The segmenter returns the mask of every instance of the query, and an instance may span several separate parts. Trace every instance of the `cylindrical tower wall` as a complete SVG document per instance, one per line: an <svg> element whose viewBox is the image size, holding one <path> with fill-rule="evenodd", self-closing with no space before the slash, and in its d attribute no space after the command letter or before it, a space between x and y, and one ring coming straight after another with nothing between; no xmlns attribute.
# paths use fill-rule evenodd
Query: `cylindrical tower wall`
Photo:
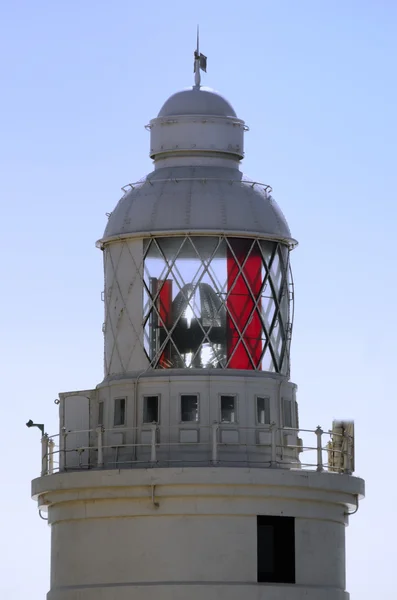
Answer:
<svg viewBox="0 0 397 600"><path fill-rule="evenodd" d="M236 118L198 116L182 116L166 117L153 119L150 123L151 138L150 145L150 156L157 159L163 155L172 152L180 155L185 152L194 153L206 152L213 153L230 154L240 160L244 155L244 122Z"/></svg>
<svg viewBox="0 0 397 600"><path fill-rule="evenodd" d="M149 598L148 591L167 599L178 597L230 599L237 589L248 599L285 600L345 600L349 597L345 590L345 528L348 508L355 504L355 496L363 492L363 482L355 478L312 473L276 472L267 470L201 469L155 469L151 471L71 474L39 479L34 482L34 492L39 495L39 504L49 504L49 522L52 528L51 585L49 600L92 600L97 598L123 600L131 594L139 600ZM261 559L260 525L262 517L274 524L273 575L263 577L260 569ZM278 522L291 522L290 534L278 529ZM292 577L284 563L293 562Z"/></svg>

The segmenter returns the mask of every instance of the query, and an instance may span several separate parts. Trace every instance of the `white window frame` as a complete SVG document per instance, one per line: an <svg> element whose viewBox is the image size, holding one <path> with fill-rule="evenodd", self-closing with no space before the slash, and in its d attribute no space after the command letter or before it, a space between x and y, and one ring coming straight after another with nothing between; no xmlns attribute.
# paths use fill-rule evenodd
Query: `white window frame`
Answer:
<svg viewBox="0 0 397 600"><path fill-rule="evenodd" d="M239 409L238 394L236 394L223 392L218 394L219 400L218 399L219 405L219 423L223 425L228 425L233 426L239 423ZM226 397L224 396L233 397L235 401L235 421L223 421L222 418L222 397Z"/></svg>

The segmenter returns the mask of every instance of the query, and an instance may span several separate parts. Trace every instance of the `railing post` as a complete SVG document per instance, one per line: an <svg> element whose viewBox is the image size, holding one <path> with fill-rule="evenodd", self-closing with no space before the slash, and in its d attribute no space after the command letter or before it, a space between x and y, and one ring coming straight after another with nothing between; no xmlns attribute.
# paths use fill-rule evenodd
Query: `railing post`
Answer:
<svg viewBox="0 0 397 600"><path fill-rule="evenodd" d="M67 431L65 427L62 427L62 432L63 458L63 470L67 470L66 460L67 456L66 445Z"/></svg>
<svg viewBox="0 0 397 600"><path fill-rule="evenodd" d="M317 438L317 472L322 472L324 469L323 465L322 446L322 434L324 433L320 426L318 426L315 431Z"/></svg>
<svg viewBox="0 0 397 600"><path fill-rule="evenodd" d="M98 450L97 459L97 466L99 467L103 467L104 462L103 457L103 427L99 425L96 429L97 435L97 452Z"/></svg>
<svg viewBox="0 0 397 600"><path fill-rule="evenodd" d="M157 424L152 424L151 427L151 453L150 462L153 463L157 463L156 450Z"/></svg>
<svg viewBox="0 0 397 600"><path fill-rule="evenodd" d="M276 423L272 422L270 426L271 440L271 465L270 463L271 468L273 468L277 467L277 451L276 436L277 430Z"/></svg>
<svg viewBox="0 0 397 600"><path fill-rule="evenodd" d="M49 456L48 465L48 474L52 475L54 471L54 451L55 443L54 441L51 437L48 442L48 452Z"/></svg>
<svg viewBox="0 0 397 600"><path fill-rule="evenodd" d="M215 465L218 463L218 440L217 438L218 434L219 424L215 421L212 425L212 464Z"/></svg>
<svg viewBox="0 0 397 600"><path fill-rule="evenodd" d="M44 434L41 439L41 476L44 476L48 474L48 438L47 434Z"/></svg>
<svg viewBox="0 0 397 600"><path fill-rule="evenodd" d="M85 450L83 447L79 447L81 448L77 448L76 451L78 453L79 459L79 468L81 468L83 467L82 462L82 456Z"/></svg>

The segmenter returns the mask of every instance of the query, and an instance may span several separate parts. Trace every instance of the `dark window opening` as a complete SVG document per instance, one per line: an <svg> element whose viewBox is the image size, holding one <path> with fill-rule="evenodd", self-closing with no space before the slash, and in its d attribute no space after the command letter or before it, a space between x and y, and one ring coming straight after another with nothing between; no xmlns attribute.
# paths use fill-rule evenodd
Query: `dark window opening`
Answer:
<svg viewBox="0 0 397 600"><path fill-rule="evenodd" d="M159 423L159 400L158 396L148 396L144 398L144 406L143 423Z"/></svg>
<svg viewBox="0 0 397 600"><path fill-rule="evenodd" d="M257 397L257 424L270 424L270 398L266 397Z"/></svg>
<svg viewBox="0 0 397 600"><path fill-rule="evenodd" d="M104 404L102 400L98 405L98 425L103 425L104 409Z"/></svg>
<svg viewBox="0 0 397 600"><path fill-rule="evenodd" d="M181 395L181 422L199 422L198 396L197 395Z"/></svg>
<svg viewBox="0 0 397 600"><path fill-rule="evenodd" d="M292 428L293 427L292 416L292 401L288 399L284 399L282 400L283 412L283 423L284 427L288 428Z"/></svg>
<svg viewBox="0 0 397 600"><path fill-rule="evenodd" d="M237 421L236 414L236 397L231 395L221 395L221 423L234 423Z"/></svg>
<svg viewBox="0 0 397 600"><path fill-rule="evenodd" d="M257 556L258 582L265 583L295 583L295 519L292 517L257 516Z"/></svg>
<svg viewBox="0 0 397 600"><path fill-rule="evenodd" d="M295 400L294 403L295 408L296 422L296 426L298 430L299 428L299 419L298 404Z"/></svg>
<svg viewBox="0 0 397 600"><path fill-rule="evenodd" d="M126 402L125 398L117 398L114 402L114 426L120 426L125 424L125 408Z"/></svg>

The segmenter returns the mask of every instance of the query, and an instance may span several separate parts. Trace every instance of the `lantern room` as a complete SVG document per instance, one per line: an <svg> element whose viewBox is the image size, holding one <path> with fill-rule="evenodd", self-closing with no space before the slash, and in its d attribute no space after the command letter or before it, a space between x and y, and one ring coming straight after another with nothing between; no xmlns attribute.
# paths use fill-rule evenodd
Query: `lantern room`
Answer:
<svg viewBox="0 0 397 600"><path fill-rule="evenodd" d="M147 127L150 132L150 155L154 161L154 170L142 180L124 187L124 194L111 214L99 247L104 251L105 273L105 376L148 370L191 369L232 369L267 372L288 376L293 309L293 292L289 255L296 242L292 238L285 218L271 195L271 186L244 177L239 168L243 155L243 137L248 128L222 96L207 88L195 86L170 97Z"/></svg>

